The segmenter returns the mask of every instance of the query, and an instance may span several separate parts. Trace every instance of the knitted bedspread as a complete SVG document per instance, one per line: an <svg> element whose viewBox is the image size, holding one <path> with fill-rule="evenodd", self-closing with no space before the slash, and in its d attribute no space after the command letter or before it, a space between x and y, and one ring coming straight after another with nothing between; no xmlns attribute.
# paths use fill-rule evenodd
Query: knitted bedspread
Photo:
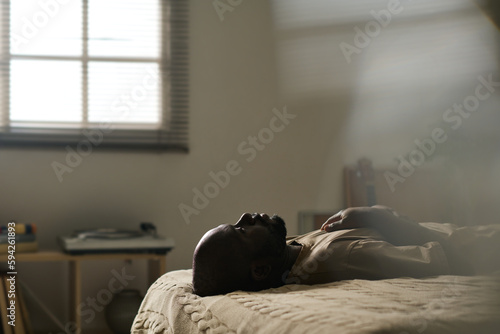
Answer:
<svg viewBox="0 0 500 334"><path fill-rule="evenodd" d="M167 273L161 277L149 288L132 326L132 333L269 333L273 334L332 333L464 333L500 333L500 273L489 276L441 276L423 279L401 278L375 281L352 280L312 286L304 285L287 285L280 288L251 293L238 291L225 295L202 298L192 294L191 270L181 270Z"/></svg>

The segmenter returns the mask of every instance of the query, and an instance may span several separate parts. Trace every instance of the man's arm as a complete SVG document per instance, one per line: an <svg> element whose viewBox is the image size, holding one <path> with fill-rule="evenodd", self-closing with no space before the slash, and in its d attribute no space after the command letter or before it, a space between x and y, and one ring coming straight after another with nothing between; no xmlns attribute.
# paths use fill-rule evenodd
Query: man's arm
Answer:
<svg viewBox="0 0 500 334"><path fill-rule="evenodd" d="M329 232L336 231L341 229L364 228L372 228L378 231L391 243L395 245L421 245L427 242L433 241L444 242L444 238L422 226L415 221L399 214L394 210L388 207L376 205L372 207L355 207L342 210L328 219L320 229Z"/></svg>
<svg viewBox="0 0 500 334"><path fill-rule="evenodd" d="M453 271L460 274L471 274L471 268L461 258L458 251L450 241L448 237L434 231L423 226L409 218L400 215L394 210L388 207L378 205L371 207L355 207L342 210L328 219L320 229L329 232L345 229L360 228L372 228L377 230L383 235L387 242L397 246L410 245L422 245L428 242L434 241L439 242L447 255L449 261Z"/></svg>

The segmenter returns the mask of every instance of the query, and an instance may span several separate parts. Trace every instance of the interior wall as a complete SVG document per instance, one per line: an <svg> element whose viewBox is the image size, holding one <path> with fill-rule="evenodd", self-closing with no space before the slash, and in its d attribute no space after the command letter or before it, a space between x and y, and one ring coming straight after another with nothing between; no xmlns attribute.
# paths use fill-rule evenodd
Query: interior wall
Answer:
<svg viewBox="0 0 500 334"><path fill-rule="evenodd" d="M191 1L190 64L190 152L186 154L103 150L98 147L59 182L51 165L55 160L64 164L68 154L65 148L48 149L36 148L1 148L0 153L0 204L0 221L35 222L38 226L40 249L57 249L56 236L68 234L75 230L102 227L137 229L139 222L148 221L155 223L160 234L173 237L177 247L168 255L167 270L190 268L193 250L199 239L207 230L220 224L235 222L244 211L279 213L290 223L290 233L297 233L296 218L298 210L315 208L319 199L318 187L325 173L338 174L340 165L328 172L322 169L336 134L329 132L323 117L333 120L329 105L336 97L313 106L298 108L281 98L277 85L276 53L271 9L269 1L244 1L231 12L226 12L222 22L210 1ZM20 276L56 316L64 322L67 316L66 297L66 266L61 264L32 264L20 263L19 268ZM87 263L83 269L84 276L83 299L95 297L100 289L109 281L112 269L119 270L124 267L137 277L130 286L145 291L144 266L140 263L112 263L107 264ZM190 215L188 224L178 206L184 204L193 208L196 188L200 190L213 181L209 173L224 170L231 161L238 163L238 174L231 176L229 183L196 214ZM47 322L37 307L33 313L35 329L46 331L57 327ZM321 199L329 207L339 207L341 190L332 186L330 198ZM94 320L84 324L86 329L104 327L104 312L97 312ZM260 137L264 139L254 145L251 137ZM339 96L340 104L347 103Z"/></svg>
<svg viewBox="0 0 500 334"><path fill-rule="evenodd" d="M191 6L190 63L190 152L186 154L103 150L98 147L59 182L51 165L53 161L64 162L67 156L66 149L4 148L0 150L0 222L4 224L11 219L37 223L40 249L57 249L56 237L80 229L107 227L136 229L141 221L155 222L160 234L174 237L177 246L168 256L167 270L191 268L192 253L197 242L206 231L222 223L234 223L243 212L279 213L288 223L290 235L297 233L297 213L301 210L338 210L343 206L341 172L344 164L354 162L361 156L369 156L380 166L397 167L397 157L414 149L414 138L424 138L435 125L434 118L423 115L391 129L380 129L380 124L391 122L391 117L372 113L365 94L361 99L358 85L366 67L346 64L339 56L339 43L354 38L352 26L342 26L343 34L329 40L330 28L321 27L316 31L284 31L276 25L276 8L267 0L245 1L220 15L211 1L192 1ZM469 191L469 204L476 205L495 199L500 187L498 137L493 130L481 155L460 164L460 180ZM68 314L65 304L65 265L19 265L19 272L61 320ZM84 298L94 296L110 278L111 268L125 268L138 277L130 285L145 291L144 264L112 263L108 265L88 263L84 269ZM435 102L433 115L439 115L470 89L474 82L470 81L459 91L438 100L439 92L429 98ZM476 119L479 129L498 120L496 98L488 101L490 117ZM90 328L103 327L103 312L97 312L96 318L84 326ZM213 175L229 169L230 177L215 187ZM308 48L298 49L290 44L302 39ZM198 191L210 193L205 201L199 199ZM286 56L298 51L309 51L292 58ZM35 314L38 325L43 327L41 316ZM180 207L190 213L183 216ZM330 69L329 58L336 67ZM473 147L466 152L477 152Z"/></svg>
<svg viewBox="0 0 500 334"><path fill-rule="evenodd" d="M385 185L397 194L398 185L410 177L418 177L420 170L435 170L449 180L456 224L482 224L486 222L498 222L499 207L495 204L500 195L498 162L500 141L498 106L500 102L498 67L498 30L480 6L468 0L434 2L429 0L416 2L400 1L392 9L387 1L379 0L366 1L361 5L346 1L335 2L288 0L274 0L278 76L280 93L291 105L312 114L319 110L318 105L325 105L321 126L325 126L326 132L320 132L328 145L321 168L324 172L317 187L319 193L315 204L326 209L333 198L341 205L339 171L342 164L355 164L360 157L370 158L378 170L393 171L412 161L410 175L397 174L399 178L395 185L388 181ZM430 145L426 152L421 150L422 142ZM432 198L432 189L422 189L422 193L428 192ZM435 142L434 133L440 142Z"/></svg>

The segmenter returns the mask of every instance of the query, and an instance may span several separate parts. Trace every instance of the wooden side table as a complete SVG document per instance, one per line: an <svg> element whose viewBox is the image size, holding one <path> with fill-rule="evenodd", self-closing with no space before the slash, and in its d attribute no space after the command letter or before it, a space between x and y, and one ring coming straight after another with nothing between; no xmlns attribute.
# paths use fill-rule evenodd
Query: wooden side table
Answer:
<svg viewBox="0 0 500 334"><path fill-rule="evenodd" d="M132 253L123 253L71 255L56 251L40 251L31 253L16 253L15 258L16 263L19 262L56 262L65 261L69 262L69 287L70 285L69 303L71 311L71 316L70 321L74 322L77 328L81 330L82 321L77 312L78 306L82 303L81 288L82 279L81 274L81 261L87 261L110 260L135 260L140 259L148 261L148 281L150 285L159 277L166 272L166 254ZM2 254L0 257L0 263L7 263L8 255Z"/></svg>

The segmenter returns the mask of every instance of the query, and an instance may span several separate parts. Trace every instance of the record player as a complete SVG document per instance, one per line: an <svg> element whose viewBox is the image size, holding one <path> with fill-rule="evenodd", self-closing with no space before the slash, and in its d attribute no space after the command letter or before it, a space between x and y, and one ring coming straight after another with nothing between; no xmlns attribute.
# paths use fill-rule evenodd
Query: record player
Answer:
<svg viewBox="0 0 500 334"><path fill-rule="evenodd" d="M140 223L140 230L123 230L107 228L103 229L84 230L76 231L72 234L68 236L59 236L58 241L64 252L71 254L108 253L148 253L165 254L175 246L175 241L171 238L166 238L157 235L156 228L152 223Z"/></svg>

